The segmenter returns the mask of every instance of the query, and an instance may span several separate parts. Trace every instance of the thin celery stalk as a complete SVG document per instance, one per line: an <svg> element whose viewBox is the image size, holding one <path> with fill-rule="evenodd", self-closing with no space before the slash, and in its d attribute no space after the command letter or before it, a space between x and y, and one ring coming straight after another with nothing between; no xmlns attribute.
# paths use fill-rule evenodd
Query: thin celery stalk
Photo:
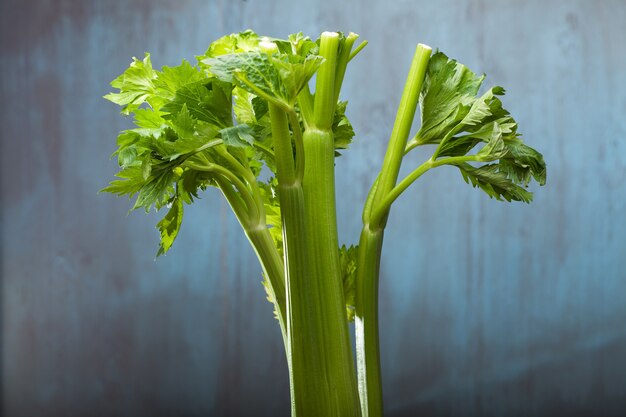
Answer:
<svg viewBox="0 0 626 417"><path fill-rule="evenodd" d="M286 315L285 282L284 271L281 258L276 249L266 225L263 221L251 222L244 211L240 207L242 200L232 187L232 184L224 178L216 175L215 180L222 191L250 242L261 264L263 270L269 282L269 289L276 303L276 312L286 350L288 348L287 339Z"/></svg>
<svg viewBox="0 0 626 417"><path fill-rule="evenodd" d="M363 417L381 417L383 413L382 384L380 365L378 322L378 287L383 239L388 210L373 225L371 213L376 213L381 202L395 186L404 152L417 106L420 92L432 49L425 45L419 44L416 49L404 89L380 175L376 182L372 200L368 201L359 246L356 285L356 307L355 328L359 393Z"/></svg>

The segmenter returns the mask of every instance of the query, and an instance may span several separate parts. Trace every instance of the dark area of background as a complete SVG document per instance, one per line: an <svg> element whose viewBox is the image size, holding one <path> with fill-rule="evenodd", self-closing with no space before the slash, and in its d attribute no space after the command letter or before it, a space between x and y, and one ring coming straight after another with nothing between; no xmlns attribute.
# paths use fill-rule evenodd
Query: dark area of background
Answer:
<svg viewBox="0 0 626 417"><path fill-rule="evenodd" d="M444 168L428 174L394 205L385 244L381 287L382 359L387 416L614 416L626 408L626 102L626 1L310 1L1 1L0 8L2 353L2 416L286 416L289 410L288 379L280 335L261 285L260 270L253 253L221 196L214 189L187 211L180 237L169 255L154 262L158 237L154 226L162 214L127 213L129 201L95 193L111 179L117 163L107 158L114 151L116 133L130 124L102 96L111 90L107 83L127 67L131 57L150 51L156 67L192 60L220 35L249 28L278 38L299 30L315 38L322 30L355 31L371 43L349 68L343 95L358 136L351 150L337 160L340 236L345 244L358 240L361 204L380 164L415 43L428 43L489 77L485 83L506 86L505 106L515 115L527 142L543 151L549 167L547 186L537 190L533 205L498 203L464 184L457 172ZM406 167L417 164L420 156L406 160Z"/></svg>

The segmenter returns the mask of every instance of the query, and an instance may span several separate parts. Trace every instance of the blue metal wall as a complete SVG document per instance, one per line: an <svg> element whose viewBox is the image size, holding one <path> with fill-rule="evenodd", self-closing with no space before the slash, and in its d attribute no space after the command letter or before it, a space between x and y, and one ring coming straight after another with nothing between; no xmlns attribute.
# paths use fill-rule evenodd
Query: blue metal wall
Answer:
<svg viewBox="0 0 626 417"><path fill-rule="evenodd" d="M505 103L517 118L527 142L543 151L549 165L548 186L537 190L533 205L498 203L464 184L458 173L446 168L429 173L394 206L386 238L381 284L382 358L387 416L492 416L619 415L626 405L626 164L626 3L622 1L312 1L5 1L0 2L2 262L2 387L4 416L280 416L288 414L288 380L279 332L264 295L254 255L222 198L213 190L187 212L182 232L171 253L155 262L158 216L136 213L127 217L128 201L96 193L115 173L115 160L109 160L117 131L129 125L102 96L109 91L108 83L128 65L131 56L151 51L156 66L172 65L199 52L220 35L248 28L279 37L301 30L313 36L326 29L356 31L371 43L349 69L343 97L350 101L349 113L359 136L351 151L337 160L340 236L346 244L357 241L361 206L380 163L415 43L434 45L509 90Z"/></svg>

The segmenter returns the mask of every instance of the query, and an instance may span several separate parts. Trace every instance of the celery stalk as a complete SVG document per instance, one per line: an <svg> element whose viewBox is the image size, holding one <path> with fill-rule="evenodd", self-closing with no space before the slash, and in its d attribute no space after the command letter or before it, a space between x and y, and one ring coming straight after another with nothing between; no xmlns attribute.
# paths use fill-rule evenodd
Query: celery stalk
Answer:
<svg viewBox="0 0 626 417"><path fill-rule="evenodd" d="M358 379L362 413L364 417L379 417L383 415L382 383L380 372L379 338L378 329L378 286L384 229L388 212L374 224L370 224L371 216L364 215L364 224L359 245L356 285L356 310L355 325ZM402 159L417 106L420 92L431 53L431 47L419 44L416 49L404 89L384 161L372 200L367 206L367 210L375 213L380 203L393 188L396 183Z"/></svg>

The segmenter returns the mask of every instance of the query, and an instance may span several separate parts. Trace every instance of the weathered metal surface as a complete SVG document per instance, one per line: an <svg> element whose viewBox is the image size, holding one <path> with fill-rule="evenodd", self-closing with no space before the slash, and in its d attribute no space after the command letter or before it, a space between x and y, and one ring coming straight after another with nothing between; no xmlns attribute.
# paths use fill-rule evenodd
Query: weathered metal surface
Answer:
<svg viewBox="0 0 626 417"><path fill-rule="evenodd" d="M488 76L487 81L507 87L506 106L515 114L527 141L543 151L549 166L549 185L538 190L532 206L498 203L463 184L459 174L445 168L428 174L394 206L386 237L381 285L382 355L386 407L389 416L492 416L617 415L626 406L626 219L626 75L626 4L622 1L401 1L393 2L323 1L306 3L286 1L4 1L0 3L2 176L3 416L279 416L288 414L288 381L279 332L260 284L260 270L239 226L218 194L211 191L187 213L180 238L169 255L155 262L157 216L137 213L127 217L128 201L96 193L115 172L115 162L108 160L117 131L128 125L101 96L109 91L108 82L126 67L130 57L150 50L156 66L176 64L182 57L190 59L221 34L248 28L279 37L298 30L313 35L324 29L354 30L372 43L349 69L344 94L359 137L351 150L337 160L340 234L345 243L357 241L361 205L381 159L412 51L417 41L431 44Z"/></svg>

